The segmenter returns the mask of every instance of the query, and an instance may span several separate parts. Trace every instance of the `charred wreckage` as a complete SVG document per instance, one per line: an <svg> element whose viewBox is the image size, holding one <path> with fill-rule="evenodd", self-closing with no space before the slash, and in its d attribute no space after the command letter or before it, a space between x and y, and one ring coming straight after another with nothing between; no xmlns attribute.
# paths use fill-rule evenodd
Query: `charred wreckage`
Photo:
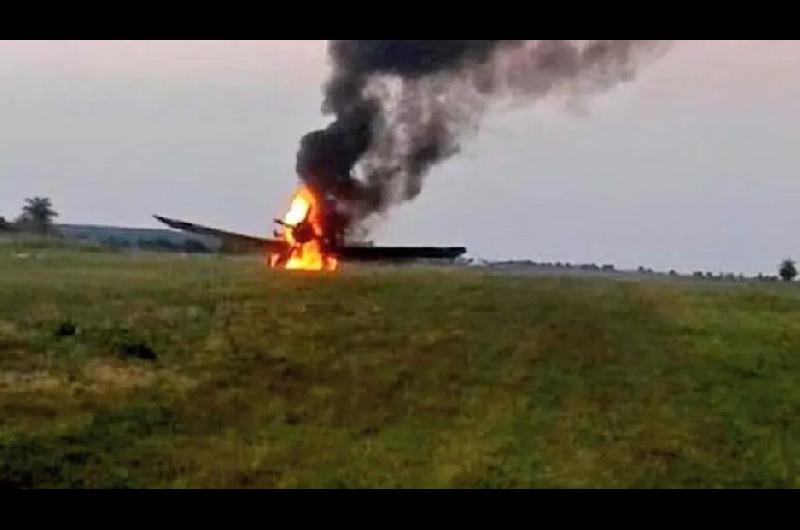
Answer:
<svg viewBox="0 0 800 530"><path fill-rule="evenodd" d="M273 233L274 238L265 238L233 232L154 214L155 219L171 228L193 234L215 237L220 241L223 249L238 252L265 252L270 258L270 265L275 268L335 269L337 261L376 262L406 262L418 260L453 260L466 253L467 249L462 246L443 247L431 246L376 246L369 244L346 242L345 231L346 223L333 208L321 208L321 202L307 186L301 186L293 200L291 208L284 219L273 219L280 228ZM293 261L298 265L292 266Z"/></svg>

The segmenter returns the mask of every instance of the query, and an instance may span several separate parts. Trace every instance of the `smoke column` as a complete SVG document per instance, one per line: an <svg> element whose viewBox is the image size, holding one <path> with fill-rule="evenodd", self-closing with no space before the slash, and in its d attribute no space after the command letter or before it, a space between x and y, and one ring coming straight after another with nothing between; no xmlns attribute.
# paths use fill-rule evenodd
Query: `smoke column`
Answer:
<svg viewBox="0 0 800 530"><path fill-rule="evenodd" d="M662 41L607 40L603 41L401 40L362 40L358 41L329 41L329 54L334 71L324 88L323 113L334 118L326 128L308 133L301 140L297 160L297 172L304 181L323 193L334 197L338 205L346 209L352 227L395 204L415 198L421 191L424 178L432 166L458 153L461 140L477 129L482 115L492 101L506 99L519 102L531 102L553 93L576 97L607 90L620 83L632 80L641 65L665 51L669 45Z"/></svg>

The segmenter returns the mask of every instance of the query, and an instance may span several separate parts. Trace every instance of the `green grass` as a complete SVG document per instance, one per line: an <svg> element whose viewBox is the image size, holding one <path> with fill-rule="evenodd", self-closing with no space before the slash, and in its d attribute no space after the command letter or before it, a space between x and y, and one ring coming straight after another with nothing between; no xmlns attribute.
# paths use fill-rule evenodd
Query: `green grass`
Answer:
<svg viewBox="0 0 800 530"><path fill-rule="evenodd" d="M91 253L50 247L20 258L14 248L0 246L0 485L11 487L644 487L796 487L800 481L800 292L796 285L708 284L701 282L636 282L599 279L493 276L481 272L423 268L348 268L335 275L273 272L256 259ZM119 358L121 344L144 342L159 355L155 362ZM76 335L57 338L55 330L68 319L77 325Z"/></svg>

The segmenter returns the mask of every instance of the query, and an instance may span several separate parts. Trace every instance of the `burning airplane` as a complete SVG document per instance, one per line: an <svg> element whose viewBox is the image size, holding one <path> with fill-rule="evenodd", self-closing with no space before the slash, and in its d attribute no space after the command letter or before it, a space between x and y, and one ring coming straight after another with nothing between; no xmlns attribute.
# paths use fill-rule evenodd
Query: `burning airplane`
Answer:
<svg viewBox="0 0 800 530"><path fill-rule="evenodd" d="M276 239L269 239L232 232L184 221L155 215L156 219L171 228L191 233L216 237L221 240L223 249L239 251L250 251L265 252L269 267L294 270L335 271L341 261L376 262L405 262L424 259L452 260L466 253L466 247L396 246L378 246L358 244L347 244L344 239L345 227L343 218L335 212L331 203L325 208L325 202L309 186L301 185L293 197L289 209L283 218L274 220L281 228L274 232Z"/></svg>
<svg viewBox="0 0 800 530"><path fill-rule="evenodd" d="M292 200L291 205L283 220L274 219L282 228L282 238L286 245L286 250L273 252L269 256L269 264L274 268L279 268L309 270L324 270L329 271L336 270L338 263L335 251L337 244L335 231L325 221L320 199L313 192L308 186L301 186Z"/></svg>
<svg viewBox="0 0 800 530"><path fill-rule="evenodd" d="M634 78L640 65L664 52L668 46L662 41L612 40L569 41L565 40L340 40L328 42L332 73L324 88L323 112L333 118L327 126L303 135L297 155L296 171L301 183L284 218L277 220L281 228L274 240L261 239L161 217L156 218L174 228L220 237L225 242L265 248L272 266L289 269L335 270L341 260L401 260L427 258L452 259L466 252L464 247L372 247L345 244L345 237L394 206L418 197L430 168L458 153L463 139L478 128L482 116L495 100L536 101L555 93L574 101L581 96L601 92Z"/></svg>

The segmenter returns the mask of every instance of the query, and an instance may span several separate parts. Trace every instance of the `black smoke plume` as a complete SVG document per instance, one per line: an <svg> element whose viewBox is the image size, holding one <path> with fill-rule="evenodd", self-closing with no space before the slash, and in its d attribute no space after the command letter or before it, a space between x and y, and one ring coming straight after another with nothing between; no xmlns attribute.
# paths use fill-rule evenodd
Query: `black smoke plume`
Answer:
<svg viewBox="0 0 800 530"><path fill-rule="evenodd" d="M462 139L477 128L482 114L492 100L532 101L552 93L575 97L606 90L622 82L632 80L640 64L666 50L666 42L655 41L609 40L604 41L416 40L362 40L358 41L331 41L328 49L334 72L324 88L323 112L335 118L326 128L308 133L301 139L296 171L304 181L335 200L340 208L346 208L352 226L398 202L413 199L420 193L425 175L433 165L457 153Z"/></svg>

